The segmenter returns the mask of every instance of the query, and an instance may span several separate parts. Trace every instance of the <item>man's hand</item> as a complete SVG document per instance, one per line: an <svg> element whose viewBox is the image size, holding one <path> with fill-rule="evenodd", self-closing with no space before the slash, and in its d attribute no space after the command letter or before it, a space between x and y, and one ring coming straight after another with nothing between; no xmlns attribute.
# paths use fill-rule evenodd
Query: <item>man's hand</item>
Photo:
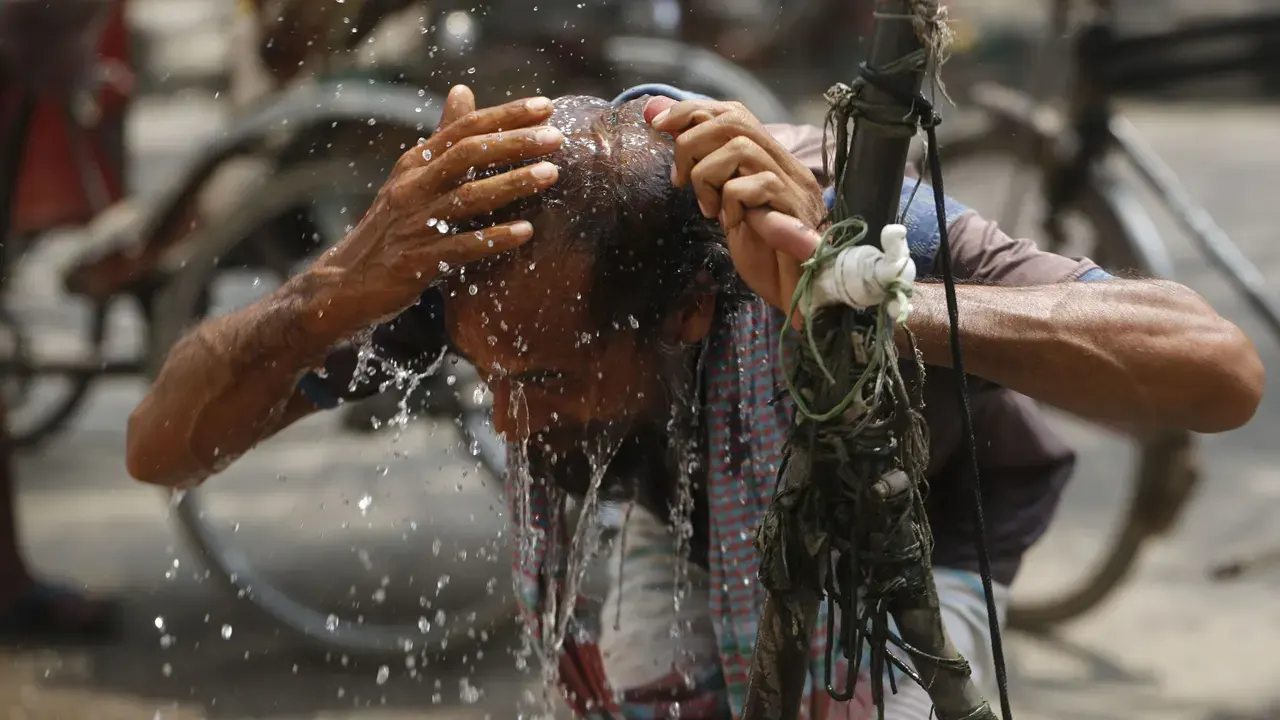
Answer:
<svg viewBox="0 0 1280 720"><path fill-rule="evenodd" d="M454 226L547 188L557 180L558 167L545 161L476 180L476 170L514 164L556 151L564 139L559 129L533 126L545 121L552 113L552 103L546 98L520 100L477 111L471 90L459 85L449 94L440 130L402 156L363 219L349 235L317 261L311 271L335 275L345 302L359 307L334 309L337 322L352 325L352 331L393 315L416 302L424 290L443 271L515 248L533 237L532 224L520 221L457 234Z"/></svg>
<svg viewBox="0 0 1280 720"><path fill-rule="evenodd" d="M649 101L643 113L655 128L676 137L676 152L671 181L679 187L691 182L705 216L718 218L726 233L729 250L740 276L760 296L775 307L788 312L801 271L800 263L812 256L820 238L815 230L826 215L820 187L812 173L783 147L747 109L739 103L695 100L678 102L660 96Z"/></svg>

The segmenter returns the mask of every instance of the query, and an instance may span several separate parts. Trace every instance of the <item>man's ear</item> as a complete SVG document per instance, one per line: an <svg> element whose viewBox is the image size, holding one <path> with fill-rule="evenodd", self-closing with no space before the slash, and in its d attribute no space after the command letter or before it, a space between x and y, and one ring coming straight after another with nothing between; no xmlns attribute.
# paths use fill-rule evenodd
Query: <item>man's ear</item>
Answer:
<svg viewBox="0 0 1280 720"><path fill-rule="evenodd" d="M716 312L716 294L712 292L700 292L689 295L688 302L669 320L668 335L674 335L681 344L692 344L700 342L709 334Z"/></svg>

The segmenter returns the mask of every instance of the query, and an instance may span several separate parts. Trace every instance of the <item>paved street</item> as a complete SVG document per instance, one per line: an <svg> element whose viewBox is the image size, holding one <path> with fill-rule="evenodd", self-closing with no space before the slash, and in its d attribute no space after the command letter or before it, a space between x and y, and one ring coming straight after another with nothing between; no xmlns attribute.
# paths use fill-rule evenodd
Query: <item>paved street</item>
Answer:
<svg viewBox="0 0 1280 720"><path fill-rule="evenodd" d="M173 530L168 499L129 480L123 468L124 419L142 393L141 381L102 382L71 428L55 445L21 458L23 535L40 570L125 601L129 636L118 646L86 650L0 652L0 720L322 720L512 718L522 695L539 687L535 676L516 668L511 632L498 632L469 648L415 648L413 665L317 652L265 620L227 593ZM1271 396L1248 428L1202 441L1203 491L1173 535L1154 545L1122 592L1101 610L1047 640L1013 635L1008 644L1016 717L1022 720L1280 720L1280 663L1273 650L1280 642L1280 570L1221 586L1204 580L1207 565L1236 551L1280 546L1280 474L1273 461L1280 401ZM208 521L283 589L334 608L412 625L509 590L503 519L474 462L447 423L369 439L338 435L331 416L302 423L234 467L208 491ZM1280 113L1273 107L1134 106L1132 120L1269 278L1280 276L1271 188L1280 180ZM1051 586L1076 571L1124 500L1125 449L1068 428L1083 456L1080 476L1066 498L1059 525L1029 559L1020 594ZM221 124L218 103L205 95L147 98L131 122L135 183L144 194L166 184L187 152ZM74 237L55 238L24 266L12 297L19 314L39 323L50 346L72 345L81 316L56 290L58 268L73 252ZM1270 370L1280 369L1280 348L1245 311L1244 305L1166 220L1156 218L1170 239L1180 278L1253 333ZM113 320L113 351L126 355L139 347L139 325L130 308L120 308ZM234 299L265 289L245 277Z"/></svg>

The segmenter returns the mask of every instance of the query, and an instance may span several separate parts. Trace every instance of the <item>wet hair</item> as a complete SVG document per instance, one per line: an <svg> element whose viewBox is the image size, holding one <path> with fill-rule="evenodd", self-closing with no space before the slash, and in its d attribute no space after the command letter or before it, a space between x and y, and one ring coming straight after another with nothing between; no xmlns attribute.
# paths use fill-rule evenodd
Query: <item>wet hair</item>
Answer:
<svg viewBox="0 0 1280 720"><path fill-rule="evenodd" d="M526 218L535 224L535 238L518 251L490 261L491 268L545 251L550 243L555 251L590 253L594 261L591 308L601 331L638 327L643 335L657 330L662 320L688 304L692 292L715 291L719 313L730 311L748 295L734 268L718 221L703 217L691 187L677 188L669 181L675 147L671 137L652 128L643 118L644 97L616 107L603 99L585 96L568 96L557 99L549 124L562 130L566 139L558 151L545 159L559 166L559 180L545 192L508 207L481 220L475 227Z"/></svg>

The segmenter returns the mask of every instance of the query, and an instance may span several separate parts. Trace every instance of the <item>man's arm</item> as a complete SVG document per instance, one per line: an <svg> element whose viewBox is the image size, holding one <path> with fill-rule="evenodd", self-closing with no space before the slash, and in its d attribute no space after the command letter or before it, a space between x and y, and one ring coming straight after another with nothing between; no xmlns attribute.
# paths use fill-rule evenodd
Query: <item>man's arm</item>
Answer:
<svg viewBox="0 0 1280 720"><path fill-rule="evenodd" d="M344 333L323 319L323 309L342 295L341 287L328 272L304 272L266 298L231 314L203 323L173 346L152 388L129 417L126 465L132 476L145 482L168 486L190 485L213 475L263 439L316 409L295 387L301 374L322 364L331 347L342 341Z"/></svg>
<svg viewBox="0 0 1280 720"><path fill-rule="evenodd" d="M1261 398L1266 374L1254 346L1239 328L1217 314L1197 293L1167 280L1116 280L1088 260L1067 258L1039 250L1031 241L1011 238L992 224L948 201L948 223L954 273L963 284L956 288L966 372L1065 410L1098 419L1150 426L1177 426L1200 432L1220 432L1241 426L1251 418ZM907 210L908 221L925 231L914 233L912 251L921 274L913 297L914 312L907 325L915 334L927 364L950 367L949 328L944 293L936 275L937 231L931 189L924 185ZM822 179L822 131L814 127L771 125L767 130Z"/></svg>
<svg viewBox="0 0 1280 720"><path fill-rule="evenodd" d="M1113 279L1099 282L1059 283L1035 286L959 285L957 298L966 371L1056 407L1088 417L1150 427L1179 427L1210 434L1238 428L1252 417L1264 392L1265 372L1254 346L1239 328L1218 315L1197 293L1170 281ZM907 325L914 333L927 364L950 366L949 325L942 285L934 283L918 283L913 301L915 309Z"/></svg>
<svg viewBox="0 0 1280 720"><path fill-rule="evenodd" d="M543 156L557 148L563 139L558 131L533 127L551 115L552 103L544 98L521 100L475 112L471 92L460 85L449 94L440 131L403 155L360 223L337 245L275 293L232 314L205 322L173 346L153 386L129 418L126 465L138 480L170 486L189 485L213 475L264 438L316 408L296 386L309 370L322 368L334 347L388 318L397 318L421 301L422 292L444 267L457 267L518 247L532 237L533 227L524 220L446 236L445 228L480 216L551 186L557 178L555 166L545 162L524 166L490 177L476 178L468 170L477 165L508 164Z"/></svg>
<svg viewBox="0 0 1280 720"><path fill-rule="evenodd" d="M311 413L372 396L397 381L396 372L422 373L442 355L445 334L439 306L426 298L367 334L367 342L352 340L340 326L323 324L323 309L341 289L327 286L324 273L303 273L263 301L200 326L176 345L152 389L131 417L128 456L129 473L144 481L168 486L197 482L216 472L265 439ZM162 408L181 408L159 425L149 421ZM362 364L358 356L363 346L374 354Z"/></svg>

